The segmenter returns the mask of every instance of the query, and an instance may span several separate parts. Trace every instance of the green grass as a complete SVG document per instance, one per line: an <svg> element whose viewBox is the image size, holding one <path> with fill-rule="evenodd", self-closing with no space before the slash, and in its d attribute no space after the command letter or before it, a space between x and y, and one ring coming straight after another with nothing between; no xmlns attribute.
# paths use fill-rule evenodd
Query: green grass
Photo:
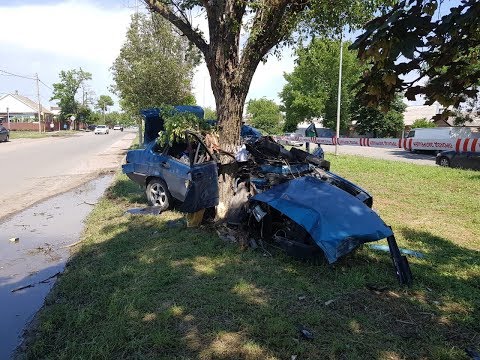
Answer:
<svg viewBox="0 0 480 360"><path fill-rule="evenodd" d="M409 289L398 287L389 256L364 247L331 266L307 264L278 254L272 257L264 256L260 251L242 250L236 245L224 243L211 228L193 229L172 227L169 221L180 219L182 214L169 212L156 216L135 216L123 214L127 208L144 205L144 195L136 185L121 174L87 220L83 243L50 295L41 314L37 331L25 355L29 358L85 359L290 359L293 354L303 359L463 359L465 346L480 348L480 256L480 174L475 172L416 165L348 156L330 157L333 170L364 187L374 195L374 206L385 221L393 226L400 246L423 252L426 259L409 258L414 278L414 286ZM301 324L312 331L315 337L312 341L301 339L298 328ZM367 289L366 284L388 287L386 291L376 292Z"/></svg>
<svg viewBox="0 0 480 360"><path fill-rule="evenodd" d="M36 138L55 137L72 136L79 133L78 131L68 130L66 131L43 132L39 133L38 131L11 131L10 134L10 140L24 138Z"/></svg>

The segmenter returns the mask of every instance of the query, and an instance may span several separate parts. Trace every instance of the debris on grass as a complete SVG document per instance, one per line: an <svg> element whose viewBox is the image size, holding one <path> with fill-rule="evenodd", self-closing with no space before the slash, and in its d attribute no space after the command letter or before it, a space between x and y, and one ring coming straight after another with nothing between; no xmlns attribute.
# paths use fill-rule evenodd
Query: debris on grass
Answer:
<svg viewBox="0 0 480 360"><path fill-rule="evenodd" d="M302 325L299 326L299 331L302 338L308 340L313 340L314 338L314 336L312 332L308 329Z"/></svg>

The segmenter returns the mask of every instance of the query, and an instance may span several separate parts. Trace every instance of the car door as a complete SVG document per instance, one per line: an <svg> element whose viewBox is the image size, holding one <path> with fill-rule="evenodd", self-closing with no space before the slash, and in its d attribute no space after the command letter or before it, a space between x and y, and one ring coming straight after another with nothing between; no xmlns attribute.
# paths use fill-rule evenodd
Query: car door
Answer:
<svg viewBox="0 0 480 360"><path fill-rule="evenodd" d="M189 147L190 162L189 181L187 190L184 201L180 208L182 212L193 213L200 210L217 206L219 201L218 174L218 166L216 157L210 152L198 136L188 131L187 136Z"/></svg>
<svg viewBox="0 0 480 360"><path fill-rule="evenodd" d="M465 168L473 169L476 170L480 170L480 153L478 152L468 152L466 155Z"/></svg>
<svg viewBox="0 0 480 360"><path fill-rule="evenodd" d="M7 135L7 131L5 127L1 126L0 127L0 142L2 142L6 140Z"/></svg>
<svg viewBox="0 0 480 360"><path fill-rule="evenodd" d="M162 147L155 143L149 147L146 153L145 163L147 168L145 171L149 176L157 177L163 179L167 184L167 186L172 196L176 199L183 201L187 188L188 173L190 169L188 163L186 164L179 161L173 156L172 147Z"/></svg>

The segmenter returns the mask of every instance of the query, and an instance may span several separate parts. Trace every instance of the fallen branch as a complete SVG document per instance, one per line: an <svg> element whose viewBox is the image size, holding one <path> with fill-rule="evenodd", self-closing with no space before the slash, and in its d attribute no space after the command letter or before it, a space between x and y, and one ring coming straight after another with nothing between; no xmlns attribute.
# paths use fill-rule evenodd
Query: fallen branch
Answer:
<svg viewBox="0 0 480 360"><path fill-rule="evenodd" d="M415 323L408 321L398 320L398 319L395 321L402 323L410 325L416 325Z"/></svg>
<svg viewBox="0 0 480 360"><path fill-rule="evenodd" d="M94 206L98 203L92 203L84 201L82 202L77 204L77 206L84 204L90 205L93 206Z"/></svg>
<svg viewBox="0 0 480 360"><path fill-rule="evenodd" d="M36 283L29 284L21 287L17 288L11 290L12 293L15 292L28 288L32 288L33 287L37 284L43 284L48 283L51 279L60 275L61 275L61 272L58 272L53 275L47 278Z"/></svg>
<svg viewBox="0 0 480 360"><path fill-rule="evenodd" d="M36 285L34 284L31 284L17 288L11 290L12 293L15 292L28 288L34 287Z"/></svg>
<svg viewBox="0 0 480 360"><path fill-rule="evenodd" d="M46 283L53 278L58 276L62 273L60 272L58 272L53 275L39 282L39 284L42 283Z"/></svg>
<svg viewBox="0 0 480 360"><path fill-rule="evenodd" d="M62 249L65 248L69 248L77 245L83 241L81 240L79 241L78 241L74 243L61 247Z"/></svg>

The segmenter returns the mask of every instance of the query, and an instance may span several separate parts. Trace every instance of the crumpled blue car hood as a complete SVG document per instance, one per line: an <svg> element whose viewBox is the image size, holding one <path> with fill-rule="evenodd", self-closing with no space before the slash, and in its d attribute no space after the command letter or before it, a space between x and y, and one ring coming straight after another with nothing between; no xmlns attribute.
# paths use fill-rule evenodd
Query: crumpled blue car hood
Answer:
<svg viewBox="0 0 480 360"><path fill-rule="evenodd" d="M254 196L252 200L265 203L279 211L303 227L309 232L315 242L323 251L329 263L333 263L340 257L348 253L361 244L386 238L393 234L391 230L374 211L352 195L322 180L309 176L304 176L273 187L266 191Z"/></svg>

